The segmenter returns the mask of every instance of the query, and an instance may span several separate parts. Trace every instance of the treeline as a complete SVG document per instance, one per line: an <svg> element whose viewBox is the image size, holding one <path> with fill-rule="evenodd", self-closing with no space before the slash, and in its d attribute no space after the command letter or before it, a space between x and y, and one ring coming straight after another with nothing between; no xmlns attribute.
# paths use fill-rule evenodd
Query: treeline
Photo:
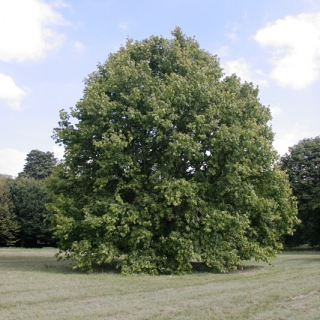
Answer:
<svg viewBox="0 0 320 320"><path fill-rule="evenodd" d="M56 245L45 204L49 197L45 188L45 179L50 176L57 163L53 153L36 150L32 150L27 156L24 169L15 179L8 175L0 174L0 246L13 246L36 247L46 245ZM286 247L291 247L306 244L315 247L320 245L320 137L301 140L297 145L290 148L288 153L280 159L281 169L287 172L293 193L297 200L300 223L292 236L286 236L283 241Z"/></svg>
<svg viewBox="0 0 320 320"><path fill-rule="evenodd" d="M295 247L306 243L312 247L320 247L320 136L314 138L304 139L297 144L290 148L288 153L281 158L281 168L287 172L289 180L293 193L297 200L298 208L298 217L301 222L295 229L296 229L292 236L286 236L284 240L284 244L289 247Z"/></svg>
<svg viewBox="0 0 320 320"><path fill-rule="evenodd" d="M46 191L44 181L52 172L57 163L57 160L52 152L44 152L37 150L33 150L26 156L26 163L23 170L16 178L6 175L0 175L0 246L11 246L13 245L27 247L54 246L56 242L53 238L50 223L48 219L45 204L48 200L48 195Z"/></svg>

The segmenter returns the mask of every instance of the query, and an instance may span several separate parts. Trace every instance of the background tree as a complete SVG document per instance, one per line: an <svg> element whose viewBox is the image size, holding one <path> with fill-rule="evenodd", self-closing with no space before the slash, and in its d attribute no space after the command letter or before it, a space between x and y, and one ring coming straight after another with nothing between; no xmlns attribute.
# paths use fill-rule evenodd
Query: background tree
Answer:
<svg viewBox="0 0 320 320"><path fill-rule="evenodd" d="M18 224L20 225L20 231L18 235L20 240L20 245L28 247L38 247L40 244L53 245L52 234L50 231L50 224L46 217L47 211L45 205L47 198L47 194L44 186L43 181L25 177L20 177L10 181L10 190L12 201L14 205L14 210Z"/></svg>
<svg viewBox="0 0 320 320"><path fill-rule="evenodd" d="M287 171L293 192L298 201L298 216L301 220L301 224L297 226L297 229L293 236L286 236L286 244L292 246L304 244L308 244L312 246L320 246L320 137L315 138L305 139L301 141L296 145L290 148L288 153L281 159L282 168Z"/></svg>
<svg viewBox="0 0 320 320"><path fill-rule="evenodd" d="M19 226L16 220L16 217L14 213L14 206L11 200L10 191L8 187L7 182L9 179L12 180L12 178L4 175L0 175L0 246L9 245L14 245L18 241L17 236L19 230Z"/></svg>
<svg viewBox="0 0 320 320"><path fill-rule="evenodd" d="M95 263L113 262L115 257L121 257L121 272L182 273L191 271L190 258L197 257L210 266L222 271L238 266L244 258L270 261L281 247L280 238L291 231L296 222L296 209L286 176L276 165L277 155L272 146L273 134L267 124L271 118L269 109L259 104L258 89L247 83L243 84L235 75L224 78L217 58L202 50L193 38L186 38L178 27L173 33L173 40L153 36L140 42L130 40L87 78L84 96L70 114L62 110L60 127L55 129L57 142L64 144L66 152L65 162L59 165L47 182L53 200L49 207L61 251L78 262L78 267L90 271ZM70 116L78 122L75 126L70 123Z"/></svg>
<svg viewBox="0 0 320 320"><path fill-rule="evenodd" d="M45 152L38 150L31 150L31 152L27 154L26 161L23 172L20 173L19 176L30 177L35 179L40 180L44 179L49 176L52 172L57 163L57 159L54 157L54 153L50 152Z"/></svg>

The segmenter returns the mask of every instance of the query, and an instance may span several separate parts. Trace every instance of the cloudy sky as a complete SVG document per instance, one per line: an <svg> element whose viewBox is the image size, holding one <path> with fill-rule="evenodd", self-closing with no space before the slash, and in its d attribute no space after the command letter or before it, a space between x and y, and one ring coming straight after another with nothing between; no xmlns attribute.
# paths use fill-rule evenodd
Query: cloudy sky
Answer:
<svg viewBox="0 0 320 320"><path fill-rule="evenodd" d="M251 81L260 87L260 101L271 108L273 119L271 123L275 136L274 146L281 155L300 140L320 135L320 0L164 0L160 1L144 0L0 0L0 173L15 175L23 169L25 156L32 150L53 151L57 157L62 157L62 151L51 138L53 128L57 126L60 109L70 109L82 96L84 87L83 78L96 69L97 63L106 61L109 53L117 51L127 38L141 40L152 35L161 35L171 38L170 32L179 25L187 36L195 36L203 49L218 55L226 74L236 73L244 81Z"/></svg>

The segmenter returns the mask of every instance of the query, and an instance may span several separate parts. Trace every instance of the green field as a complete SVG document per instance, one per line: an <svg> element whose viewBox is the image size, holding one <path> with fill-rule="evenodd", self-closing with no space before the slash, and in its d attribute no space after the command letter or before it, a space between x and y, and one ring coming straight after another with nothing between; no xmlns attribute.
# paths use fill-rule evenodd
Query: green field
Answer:
<svg viewBox="0 0 320 320"><path fill-rule="evenodd" d="M34 249L0 248L0 319L10 320L27 319L148 319L295 319L320 319L320 252L290 252L281 254L274 262L274 267L252 261L243 270L225 274L219 274L204 272L181 276L153 276L144 275L122 276L115 273L99 272L92 274L85 274L71 270L69 262L56 262L54 257L55 249Z"/></svg>

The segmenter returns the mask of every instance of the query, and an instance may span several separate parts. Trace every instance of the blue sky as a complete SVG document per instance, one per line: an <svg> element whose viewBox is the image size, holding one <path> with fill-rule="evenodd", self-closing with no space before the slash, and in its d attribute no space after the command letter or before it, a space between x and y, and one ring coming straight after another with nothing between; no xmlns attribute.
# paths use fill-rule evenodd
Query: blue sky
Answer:
<svg viewBox="0 0 320 320"><path fill-rule="evenodd" d="M196 0L167 0L157 1L137 0L133 1L125 0L0 0L0 173L16 176L23 168L25 156L32 150L53 151L57 157L61 157L64 151L53 143L51 135L59 120L59 110L71 108L82 97L85 77L96 69L97 64L106 60L109 54L118 50L128 37L139 41L155 34L171 38L170 32L179 25L186 35L195 37L203 49L218 56L226 74L236 73L244 81L251 81L260 88L260 101L271 108L273 119L271 123L275 136L274 147L281 155L300 140L320 135L320 1L316 0Z"/></svg>

